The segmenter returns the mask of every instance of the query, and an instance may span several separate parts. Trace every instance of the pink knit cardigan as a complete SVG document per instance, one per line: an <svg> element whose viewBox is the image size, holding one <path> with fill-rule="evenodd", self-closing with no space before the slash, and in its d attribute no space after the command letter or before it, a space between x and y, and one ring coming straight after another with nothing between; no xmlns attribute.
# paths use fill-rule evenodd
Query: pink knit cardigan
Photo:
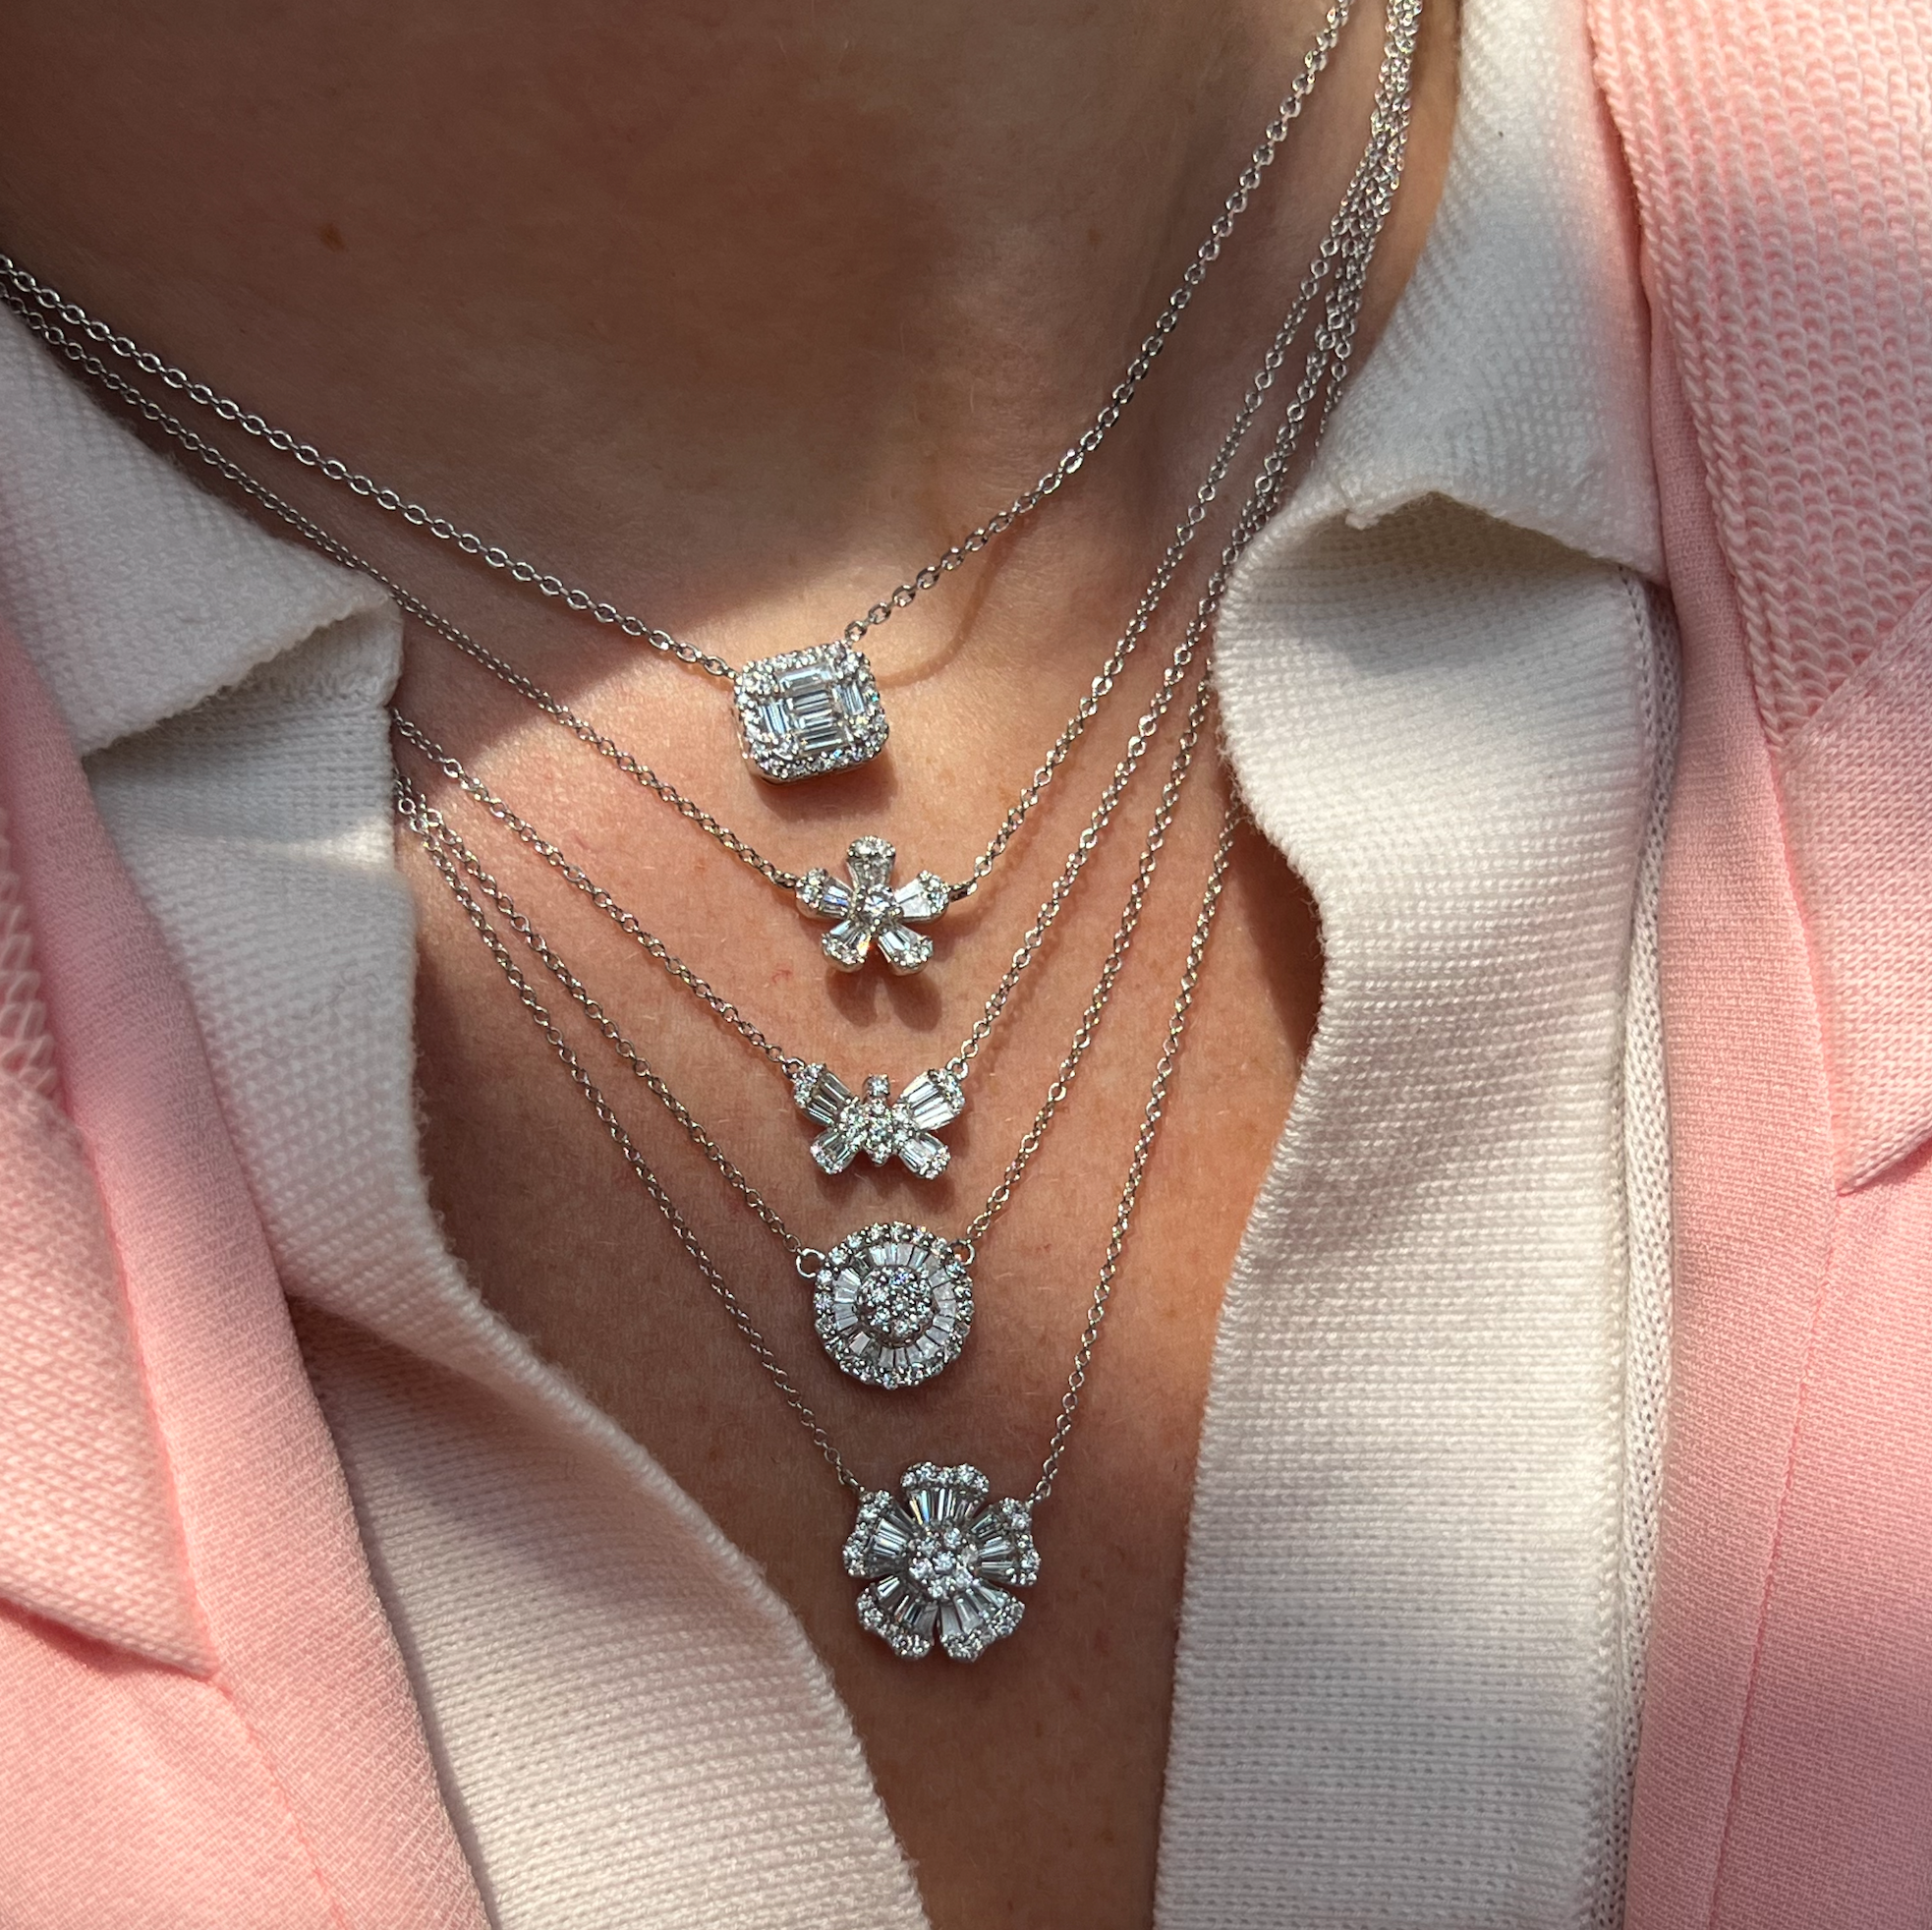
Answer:
<svg viewBox="0 0 1932 1930"><path fill-rule="evenodd" d="M1668 1061L1678 1192L1674 1403L1659 1580L1630 1849L1631 1930L1881 1930L1932 1920L1932 16L1922 0L1592 0L1602 78L1639 200L1656 327L1655 418L1670 572L1685 637L1686 711L1663 912ZM0 638L0 1922L45 1930L124 1926L482 1926L484 1912L436 1788L419 1719L179 984L96 816L59 720L15 646Z"/></svg>

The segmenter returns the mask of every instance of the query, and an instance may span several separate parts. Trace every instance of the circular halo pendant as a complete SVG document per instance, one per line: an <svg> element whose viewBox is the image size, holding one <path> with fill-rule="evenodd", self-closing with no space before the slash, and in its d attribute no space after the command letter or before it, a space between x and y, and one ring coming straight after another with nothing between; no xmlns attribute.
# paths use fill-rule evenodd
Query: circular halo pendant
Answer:
<svg viewBox="0 0 1932 1930"><path fill-rule="evenodd" d="M970 1328L973 1309L971 1277L954 1242L929 1229L904 1222L875 1222L852 1233L830 1250L815 1281L815 1326L827 1354L842 1371L868 1385L893 1391L913 1388L936 1376L959 1356Z"/></svg>

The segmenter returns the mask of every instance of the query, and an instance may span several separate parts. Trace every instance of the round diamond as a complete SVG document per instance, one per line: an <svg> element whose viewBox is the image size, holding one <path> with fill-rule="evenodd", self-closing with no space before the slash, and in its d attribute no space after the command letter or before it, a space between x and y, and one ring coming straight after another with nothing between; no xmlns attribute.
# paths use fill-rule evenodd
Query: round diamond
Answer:
<svg viewBox="0 0 1932 1930"><path fill-rule="evenodd" d="M903 1345L916 1338L933 1318L935 1297L932 1285L923 1273L911 1267L890 1267L863 1279L855 1305L861 1325L877 1338L894 1345Z"/></svg>
<svg viewBox="0 0 1932 1930"><path fill-rule="evenodd" d="M924 1227L889 1221L861 1228L830 1250L815 1281L815 1327L829 1356L842 1371L872 1386L890 1390L915 1388L944 1369L961 1352L972 1319L972 1281L953 1242Z"/></svg>
<svg viewBox="0 0 1932 1930"><path fill-rule="evenodd" d="M915 1537L904 1563L905 1573L934 1601L945 1601L960 1595L977 1584L978 1551L965 1529L954 1521L942 1525L922 1531Z"/></svg>

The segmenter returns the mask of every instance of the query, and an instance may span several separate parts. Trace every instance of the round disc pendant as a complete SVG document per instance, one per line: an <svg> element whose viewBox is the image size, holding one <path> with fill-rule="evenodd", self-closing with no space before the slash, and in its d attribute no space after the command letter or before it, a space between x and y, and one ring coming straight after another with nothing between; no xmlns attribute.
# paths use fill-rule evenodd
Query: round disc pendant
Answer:
<svg viewBox="0 0 1932 1930"><path fill-rule="evenodd" d="M970 1327L973 1311L971 1278L953 1242L926 1228L902 1222L876 1222L852 1233L830 1250L816 1281L814 1298L816 1331L830 1357L842 1371L871 1386L891 1390L912 1389L938 1374L958 1357Z"/></svg>

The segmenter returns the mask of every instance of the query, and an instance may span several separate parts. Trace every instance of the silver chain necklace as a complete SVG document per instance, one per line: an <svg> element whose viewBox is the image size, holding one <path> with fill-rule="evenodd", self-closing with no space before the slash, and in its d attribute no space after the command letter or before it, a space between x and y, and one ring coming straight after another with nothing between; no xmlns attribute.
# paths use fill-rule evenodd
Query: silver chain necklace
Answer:
<svg viewBox="0 0 1932 1930"><path fill-rule="evenodd" d="M1159 1128L1226 875L1237 816L1228 806L1110 1231L1038 1479L1026 1500L991 1498L991 1484L977 1466L921 1462L903 1472L897 1497L887 1489L866 1489L657 1177L459 875L443 872L445 880L519 999L770 1381L842 1487L858 1499L857 1517L840 1553L847 1573L866 1584L856 1602L859 1620L903 1660L921 1660L937 1646L955 1661L970 1661L1019 1626L1025 1604L1010 1590L1034 1584L1042 1566L1032 1531L1032 1515L1051 1498L1074 1426ZM418 828L434 863L433 834Z"/></svg>
<svg viewBox="0 0 1932 1930"><path fill-rule="evenodd" d="M917 971L932 957L933 941L917 928L933 921L951 903L974 894L1006 850L1107 696L1161 606L1319 294L1330 287L1329 354L1312 353L1287 419L1293 433L1280 458L1285 461L1325 384L1345 368L1360 288L1348 300L1345 264L1380 231L1379 177L1371 142L1285 316L1124 633L1051 751L965 878L952 883L928 871L895 887L890 880L895 852L883 838L861 837L848 849L846 880L821 868L801 874L780 867L536 682L338 539L115 372L42 313L22 308L0 272L0 294L51 348L330 558L374 580L408 613L490 672L661 802L695 824L774 887L787 892L808 917L831 922L820 942L824 955L842 970L857 970L875 949L897 972ZM1125 769L1137 765L1177 688L1204 627L1198 608L1121 760Z"/></svg>
<svg viewBox="0 0 1932 1930"><path fill-rule="evenodd" d="M1106 959L1066 1052L1032 1122L978 1215L957 1238L902 1220L862 1225L826 1251L806 1245L626 1036L573 970L448 823L403 778L398 779L396 808L461 903L480 893L580 1007L605 1042L663 1107L751 1214L787 1250L800 1277L813 1285L815 1325L827 1354L842 1371L873 1387L897 1391L920 1386L958 1359L973 1322L972 1271L980 1243L1006 1206L1045 1139L1097 1034L1141 919L1150 885L1193 763L1212 693L1203 671ZM864 1149L881 1164L894 1155L925 1177L948 1164L949 1154L930 1129L950 1123L964 1104L959 1078L992 1025L984 1018L951 1065L921 1074L893 1105L869 1079L865 1098L853 1094L823 1065L778 1058L790 1072L796 1106L824 1129L813 1146L814 1160L827 1172L842 1170ZM594 900L704 1002L774 1059L780 1051L645 932L632 915L585 880ZM1000 1000L1019 975L1011 970L994 996Z"/></svg>
<svg viewBox="0 0 1932 1930"><path fill-rule="evenodd" d="M957 1119L965 1105L964 1082L1026 971L1034 964L1120 800L1133 768L1123 763L969 1033L945 1063L923 1070L893 1099L889 1078L871 1074L857 1093L821 1061L808 1061L778 1045L662 942L565 851L511 808L410 719L396 712L397 736L450 779L465 796L596 905L673 980L786 1077L795 1107L822 1130L810 1146L814 1163L829 1176L846 1171L863 1152L878 1166L895 1159L918 1178L935 1179L949 1165L949 1150L935 1135ZM1123 953L1160 848L1193 761L1210 695L1209 672L1204 664L1140 860L1122 927L1089 1011L1096 1021ZM986 1228L977 1220L962 1241L970 1247ZM1061 1071L1069 1081L1084 1043Z"/></svg>
<svg viewBox="0 0 1932 1930"><path fill-rule="evenodd" d="M1082 1399L1165 1108L1216 911L1225 879L1236 824L1235 807L1225 812L1186 960L1106 1250L1036 1484L1026 1499L992 1499L992 1485L976 1466L923 1461L906 1469L899 1493L866 1487L852 1469L632 1141L464 880L472 875L452 859L433 826L448 829L405 784L399 792L400 807L513 990L765 1371L843 1487L859 1498L857 1522L843 1545L841 1560L849 1575L866 1584L857 1600L860 1622L905 1660L928 1656L936 1645L957 1661L973 1659L1019 1626L1025 1605L1013 1590L1030 1587L1040 1576L1032 1517L1052 1494ZM1307 382L1290 404L1273 447L1201 603L1204 627L1218 609L1231 568L1274 507L1289 458L1311 417L1318 432L1345 375L1369 262L1400 179L1411 106L1408 91L1422 0L1389 0L1382 68L1372 114L1369 144L1355 179L1365 192L1333 224L1317 265L1335 270L1308 365L1323 375L1311 386ZM250 496L337 559L379 575L328 535L127 383L85 347L88 340L139 366L210 409L224 402L212 392L199 393L186 376L117 336L0 255L0 295L45 342ZM450 526L430 532L593 616L733 680L748 757L767 775L783 781L810 771L772 767L761 763L752 739L759 720L745 716L745 680L753 670L787 664L787 658L767 658L738 672ZM823 713L846 705L835 678L821 666L816 680L779 688L774 694L752 689L754 703L771 707L766 721L802 741L806 726L826 731ZM856 623L859 638L957 563L940 558ZM1006 523L995 517L975 533L982 547L1077 471L1088 451L1077 442L1069 457L1078 456L1033 502L1018 498ZM731 850L733 838L715 823L675 795L664 796ZM877 742L861 753L819 767L835 768L874 756L885 740L882 711L876 715ZM1327 53L1307 58L1303 81L1290 98L1296 112ZM846 723L873 728L863 693ZM910 1280L884 1294L879 1317L890 1323L892 1292L913 1292ZM1329 13L1329 47L1345 15L1345 4ZM379 506L428 516L400 497ZM838 643L864 665L848 628ZM241 425L273 442L267 424ZM565 972L560 981L577 996L582 988ZM310 450L306 454L326 475L325 460ZM426 621L414 599L397 598ZM592 1013L595 1002L584 993L579 1002ZM960 561L976 550L955 544Z"/></svg>
<svg viewBox="0 0 1932 1930"><path fill-rule="evenodd" d="M445 878L518 997L779 1393L844 1489L858 1498L857 1519L840 1552L846 1572L864 1585L856 1603L859 1621L904 1660L921 1660L938 1647L954 1660L970 1661L1018 1628L1026 1607L1018 1592L1038 1582L1042 1564L1033 1530L1035 1514L1051 1497L1077 1420L1169 1088L1229 861L1236 817L1228 807L1129 1166L1038 1479L1027 1498L994 1497L988 1477L972 1463L918 1462L901 1474L898 1489L869 1489L854 1472L667 1193L459 876ZM1409 120L1409 80L1422 0L1390 0L1383 67L1372 123L1370 150L1380 179L1376 234L1399 181ZM1260 515L1243 517L1243 547L1272 504L1279 482L1263 474L1250 500ZM1340 369L1345 372L1347 340L1331 327L1329 347L1343 342ZM1366 251L1342 282L1366 276Z"/></svg>
<svg viewBox="0 0 1932 1930"><path fill-rule="evenodd" d="M731 685L744 755L760 775L776 782L795 781L866 763L884 748L889 729L878 685L861 645L871 632L1051 498L1098 449L1135 397L1234 228L1334 52L1353 0L1334 0L1286 96L1281 100L1207 235L1112 391L1086 428L1037 482L847 624L835 640L734 666L473 532L296 436L136 343L0 254L0 297L55 346L65 347L70 329L267 446L421 531L570 608Z"/></svg>

